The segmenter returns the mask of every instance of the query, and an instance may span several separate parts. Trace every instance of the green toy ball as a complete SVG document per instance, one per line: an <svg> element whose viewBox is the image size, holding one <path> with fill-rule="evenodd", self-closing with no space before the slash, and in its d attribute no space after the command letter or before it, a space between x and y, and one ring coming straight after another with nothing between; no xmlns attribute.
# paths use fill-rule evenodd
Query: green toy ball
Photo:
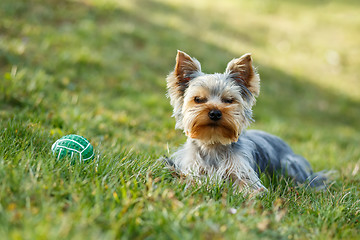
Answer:
<svg viewBox="0 0 360 240"><path fill-rule="evenodd" d="M67 156L71 159L76 159L81 161L79 162L85 162L93 158L94 154L93 147L87 139L81 136L73 134L69 135L66 135L59 139L52 145L51 149L53 153L56 157L59 160Z"/></svg>

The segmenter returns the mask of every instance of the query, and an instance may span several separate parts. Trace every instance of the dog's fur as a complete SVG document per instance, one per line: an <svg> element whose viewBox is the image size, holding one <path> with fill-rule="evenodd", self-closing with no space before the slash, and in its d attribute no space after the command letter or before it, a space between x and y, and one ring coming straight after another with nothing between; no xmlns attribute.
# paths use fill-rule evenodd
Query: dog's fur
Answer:
<svg viewBox="0 0 360 240"><path fill-rule="evenodd" d="M200 62L183 52L177 51L175 70L167 76L168 96L173 107L173 115L176 120L176 128L184 131L188 139L184 145L168 159L168 163L182 174L191 178L205 175L212 179L221 180L225 178L230 179L242 190L262 191L266 189L262 184L259 178L259 172L267 172L271 174L278 173L291 178L298 183L307 183L311 186L321 188L325 186L325 176L320 173L313 173L310 165L306 159L301 156L294 154L290 147L279 138L264 132L252 130L245 131L246 127L252 122L252 109L260 90L260 79L252 64L251 54L246 54L229 62L224 73L206 74L202 72Z"/></svg>

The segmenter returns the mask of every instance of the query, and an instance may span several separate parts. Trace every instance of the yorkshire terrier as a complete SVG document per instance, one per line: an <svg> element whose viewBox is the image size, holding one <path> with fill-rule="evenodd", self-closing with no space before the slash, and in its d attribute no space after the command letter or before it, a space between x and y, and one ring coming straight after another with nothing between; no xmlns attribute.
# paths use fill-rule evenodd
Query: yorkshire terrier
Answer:
<svg viewBox="0 0 360 240"><path fill-rule="evenodd" d="M244 130L252 121L252 109L260 90L260 78L252 64L251 54L246 54L239 58L231 60L228 64L224 73L205 74L201 70L200 62L183 52L177 51L175 70L167 76L168 97L173 108L173 115L176 120L176 129L182 129L188 138L185 144L166 161L181 174L191 179L205 176L211 179L219 180L230 179L239 191L261 192L266 190L259 178L259 173L279 174L293 179L296 183L305 184L321 189L326 186L326 177L322 172L314 173L308 161L303 157L295 154L292 150L284 141L277 137L262 131L254 130Z"/></svg>

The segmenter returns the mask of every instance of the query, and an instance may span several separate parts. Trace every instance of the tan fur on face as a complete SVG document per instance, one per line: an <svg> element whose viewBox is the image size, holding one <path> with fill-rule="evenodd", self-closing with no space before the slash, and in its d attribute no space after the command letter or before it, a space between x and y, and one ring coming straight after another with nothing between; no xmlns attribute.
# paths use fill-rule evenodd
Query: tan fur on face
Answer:
<svg viewBox="0 0 360 240"><path fill-rule="evenodd" d="M195 117L191 115L188 119L186 114L184 120L187 121L185 127L185 131L186 135L194 139L200 140L209 144L219 143L224 144L229 144L237 141L239 134L240 128L239 130L240 122L234 118L234 112L239 112L236 108L240 107L236 104L231 105L233 106L224 106L225 104L220 105L206 104L195 104L191 102L191 103L187 106L191 108L190 112L192 112ZM214 109L219 109L222 113L222 118L215 122L209 118L208 113Z"/></svg>

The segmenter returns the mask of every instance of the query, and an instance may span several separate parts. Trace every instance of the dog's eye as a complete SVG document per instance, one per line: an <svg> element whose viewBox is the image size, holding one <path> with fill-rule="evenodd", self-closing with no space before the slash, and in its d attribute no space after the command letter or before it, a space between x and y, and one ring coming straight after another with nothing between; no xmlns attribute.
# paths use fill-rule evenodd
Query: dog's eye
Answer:
<svg viewBox="0 0 360 240"><path fill-rule="evenodd" d="M200 103L204 103L208 100L205 98L201 98L197 96L195 97L194 98L194 102L200 104Z"/></svg>
<svg viewBox="0 0 360 240"><path fill-rule="evenodd" d="M233 103L235 101L231 98L225 98L221 100L223 101L222 102L229 104Z"/></svg>

